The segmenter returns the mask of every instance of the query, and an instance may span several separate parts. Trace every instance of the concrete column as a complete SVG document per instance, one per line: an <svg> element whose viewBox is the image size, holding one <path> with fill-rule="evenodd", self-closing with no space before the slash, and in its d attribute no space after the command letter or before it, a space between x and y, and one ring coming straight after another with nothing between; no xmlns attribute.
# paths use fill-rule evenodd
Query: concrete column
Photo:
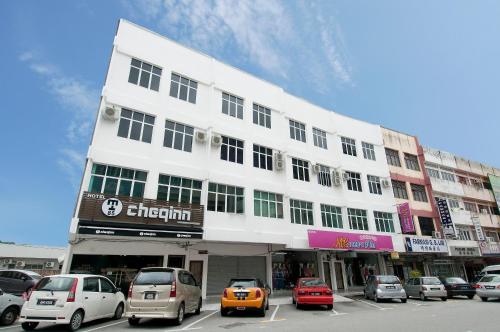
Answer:
<svg viewBox="0 0 500 332"><path fill-rule="evenodd" d="M268 253L267 255L266 253L266 282L269 286L269 287L273 288L272 277L272 253Z"/></svg>
<svg viewBox="0 0 500 332"><path fill-rule="evenodd" d="M71 266L72 262L73 250L73 245L71 244L70 243L66 249L63 265L61 272L63 274L68 274L70 271Z"/></svg>
<svg viewBox="0 0 500 332"><path fill-rule="evenodd" d="M323 257L322 253L318 251L316 254L317 258L318 266L318 277L324 280L326 279L324 274L323 263Z"/></svg>
<svg viewBox="0 0 500 332"><path fill-rule="evenodd" d="M163 262L163 267L168 267L168 255L164 255Z"/></svg>

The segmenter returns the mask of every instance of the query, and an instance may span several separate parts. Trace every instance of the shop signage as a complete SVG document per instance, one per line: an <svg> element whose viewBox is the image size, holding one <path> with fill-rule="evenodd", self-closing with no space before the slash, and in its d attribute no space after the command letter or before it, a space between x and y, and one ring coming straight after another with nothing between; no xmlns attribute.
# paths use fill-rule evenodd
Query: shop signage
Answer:
<svg viewBox="0 0 500 332"><path fill-rule="evenodd" d="M460 247L450 246L450 250L451 256L480 256L480 252L478 247Z"/></svg>
<svg viewBox="0 0 500 332"><path fill-rule="evenodd" d="M492 174L488 174L489 179L495 199L496 199L497 207L498 208L500 208L500 177Z"/></svg>
<svg viewBox="0 0 500 332"><path fill-rule="evenodd" d="M308 235L309 247L314 248L349 250L370 251L393 251L392 236L378 235L364 234L330 231L308 230Z"/></svg>
<svg viewBox="0 0 500 332"><path fill-rule="evenodd" d="M442 239L438 239L422 237L411 237L405 236L405 245L407 252L413 252L420 253L424 252L433 253L448 253L448 249L446 240Z"/></svg>
<svg viewBox="0 0 500 332"><path fill-rule="evenodd" d="M485 241L486 239L480 223L479 217L477 215L473 215L471 218L474 226L478 241Z"/></svg>
<svg viewBox="0 0 500 332"><path fill-rule="evenodd" d="M414 224L412 219L410 207L408 202L398 205L398 212L400 220L402 231L404 233L414 233L415 229Z"/></svg>
<svg viewBox="0 0 500 332"><path fill-rule="evenodd" d="M455 229L451 216L448 205L447 200L442 198L436 198L437 205L440 216L443 232L445 236L447 235L453 237L456 235Z"/></svg>
<svg viewBox="0 0 500 332"><path fill-rule="evenodd" d="M390 254L391 259L393 260L397 260L401 257L399 257L399 252L396 251L392 251Z"/></svg>
<svg viewBox="0 0 500 332"><path fill-rule="evenodd" d="M485 241L480 241L479 243L481 251L483 255L500 255L500 247L498 243L494 243Z"/></svg>
<svg viewBox="0 0 500 332"><path fill-rule="evenodd" d="M78 234L105 236L127 236L145 238L165 238L188 239L202 239L203 231L200 229L192 229L188 230L184 229L167 229L151 228L145 229L132 227L122 224L117 225L115 224L80 221L78 229Z"/></svg>

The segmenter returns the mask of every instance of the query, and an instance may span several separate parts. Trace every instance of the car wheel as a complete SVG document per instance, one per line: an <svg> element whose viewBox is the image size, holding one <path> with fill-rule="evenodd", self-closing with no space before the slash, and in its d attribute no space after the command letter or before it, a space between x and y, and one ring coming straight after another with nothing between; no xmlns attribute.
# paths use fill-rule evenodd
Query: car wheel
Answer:
<svg viewBox="0 0 500 332"><path fill-rule="evenodd" d="M468 299L473 299L474 297L474 295L468 295L468 297L467 295Z"/></svg>
<svg viewBox="0 0 500 332"><path fill-rule="evenodd" d="M403 299L401 299L401 303L407 303L407 299L405 298Z"/></svg>
<svg viewBox="0 0 500 332"><path fill-rule="evenodd" d="M39 324L38 322L25 322L21 324L22 329L25 331L31 331L35 329Z"/></svg>
<svg viewBox="0 0 500 332"><path fill-rule="evenodd" d="M220 313L221 311L221 316L225 316L224 317L228 315L228 310L227 308L223 308L221 307Z"/></svg>
<svg viewBox="0 0 500 332"><path fill-rule="evenodd" d="M420 293L420 300L422 301L426 301L427 299L427 297L422 293Z"/></svg>
<svg viewBox="0 0 500 332"><path fill-rule="evenodd" d="M269 299L266 298L266 305L265 310L269 310Z"/></svg>
<svg viewBox="0 0 500 332"><path fill-rule="evenodd" d="M120 303L115 310L115 312L113 318L114 319L116 320L121 319L121 318L123 314L124 308L122 303Z"/></svg>
<svg viewBox="0 0 500 332"><path fill-rule="evenodd" d="M266 305L267 304L263 303L262 304L261 308L260 308L258 313L260 317L265 317L266 313Z"/></svg>
<svg viewBox="0 0 500 332"><path fill-rule="evenodd" d="M486 297L481 297L481 299L483 302L487 302L488 300L488 298Z"/></svg>
<svg viewBox="0 0 500 332"><path fill-rule="evenodd" d="M81 310L77 310L72 316L69 323L69 330L73 332L74 331L78 330L80 328L83 321L83 317L84 317L83 313Z"/></svg>
<svg viewBox="0 0 500 332"><path fill-rule="evenodd" d="M445 297L440 298L443 300L441 301L447 301L447 299L449 298Z"/></svg>
<svg viewBox="0 0 500 332"><path fill-rule="evenodd" d="M184 319L185 309L184 303L181 303L179 307L177 317L175 321L176 325L181 325Z"/></svg>
<svg viewBox="0 0 500 332"><path fill-rule="evenodd" d="M0 325L10 325L14 323L19 313L19 309L16 307L12 306L8 308L4 310L4 311L0 317Z"/></svg>
<svg viewBox="0 0 500 332"><path fill-rule="evenodd" d="M139 323L140 319L138 318L128 318L128 322L130 326L137 326Z"/></svg>
<svg viewBox="0 0 500 332"><path fill-rule="evenodd" d="M202 298L199 298L198 305L198 306L195 312L195 315L199 315L201 312L202 302Z"/></svg>
<svg viewBox="0 0 500 332"><path fill-rule="evenodd" d="M376 292L373 297L373 299L376 303L380 302L380 300L377 295Z"/></svg>

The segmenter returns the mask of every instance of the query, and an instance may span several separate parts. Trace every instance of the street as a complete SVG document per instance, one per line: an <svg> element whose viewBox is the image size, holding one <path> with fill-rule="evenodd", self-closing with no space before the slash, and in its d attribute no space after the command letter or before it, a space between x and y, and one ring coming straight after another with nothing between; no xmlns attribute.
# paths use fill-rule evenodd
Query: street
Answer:
<svg viewBox="0 0 500 332"><path fill-rule="evenodd" d="M129 330L138 332L143 331L184 331L197 330L201 332L220 331L249 331L262 330L285 331L359 331L384 332L393 331L418 332L422 331L457 332L477 332L500 331L500 319L498 315L500 304L500 300L491 300L485 303L480 301L476 296L473 300L458 298L450 299L445 302L433 299L423 302L417 299L409 299L408 303L388 302L376 303L358 296L353 298L353 302L340 302L334 304L334 309L330 311L320 308L309 308L298 310L291 304L272 305L264 318L244 312L233 313L228 317L221 317L219 310L203 310L200 316L188 315L181 326L174 326L170 321L154 320L143 320L138 327L129 327L126 318L118 321L108 320L101 320L85 324L81 328L81 332L101 331L105 332ZM41 324L36 330L53 332L64 331L64 327ZM15 322L14 326L0 328L2 332L17 332L22 330L19 324Z"/></svg>

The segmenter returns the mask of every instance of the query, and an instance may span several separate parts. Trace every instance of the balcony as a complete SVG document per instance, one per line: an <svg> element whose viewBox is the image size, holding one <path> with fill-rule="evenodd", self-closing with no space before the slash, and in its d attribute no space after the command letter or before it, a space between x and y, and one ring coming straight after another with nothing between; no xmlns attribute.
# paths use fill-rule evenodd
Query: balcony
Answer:
<svg viewBox="0 0 500 332"><path fill-rule="evenodd" d="M430 177L433 190L433 191L457 196L464 196L464 191L463 187L460 183L439 179L434 178Z"/></svg>
<svg viewBox="0 0 500 332"><path fill-rule="evenodd" d="M492 191L487 189L478 189L477 187L468 185L464 185L462 186L463 188L464 196L474 198L480 200L492 202L496 201L495 200Z"/></svg>
<svg viewBox="0 0 500 332"><path fill-rule="evenodd" d="M466 225L471 226L473 225L470 212L465 210L460 210L456 209L458 210L453 210L451 211L451 215L452 219L455 224Z"/></svg>

